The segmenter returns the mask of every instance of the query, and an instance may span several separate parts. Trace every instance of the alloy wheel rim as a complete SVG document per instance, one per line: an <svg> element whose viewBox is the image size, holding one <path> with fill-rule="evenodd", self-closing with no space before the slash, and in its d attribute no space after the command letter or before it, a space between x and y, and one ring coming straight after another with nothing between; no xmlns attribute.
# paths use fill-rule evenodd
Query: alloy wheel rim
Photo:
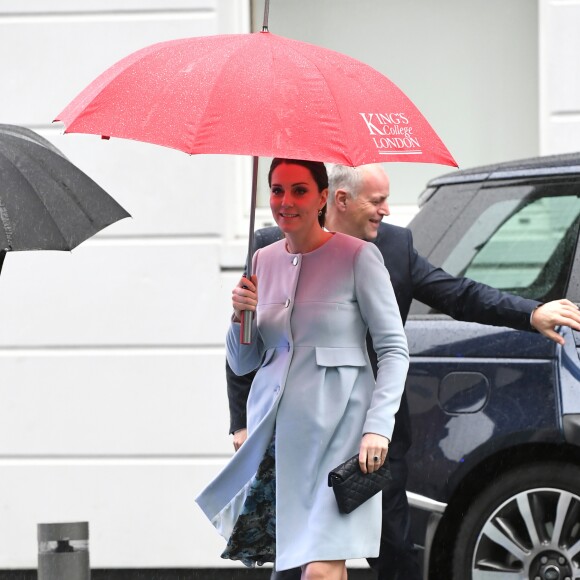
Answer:
<svg viewBox="0 0 580 580"><path fill-rule="evenodd" d="M542 487L523 491L504 501L486 520L477 538L472 561L472 580L580 580L580 496L562 489Z"/></svg>

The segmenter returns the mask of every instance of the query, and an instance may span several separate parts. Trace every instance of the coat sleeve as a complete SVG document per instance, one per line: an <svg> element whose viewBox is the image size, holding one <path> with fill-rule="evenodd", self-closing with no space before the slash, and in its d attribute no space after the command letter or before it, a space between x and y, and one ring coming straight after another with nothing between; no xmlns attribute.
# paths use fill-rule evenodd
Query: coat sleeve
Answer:
<svg viewBox="0 0 580 580"><path fill-rule="evenodd" d="M264 352L263 344L258 331L256 315L254 315L252 323L252 342L249 344L242 344L240 336L241 324L238 322L232 321L226 337L226 356L228 365L235 375L241 376L249 373L257 369L260 364ZM255 273L258 261L259 250L257 250L253 257L253 270Z"/></svg>
<svg viewBox="0 0 580 580"><path fill-rule="evenodd" d="M388 272L379 251L374 245L367 243L361 249L355 259L354 273L355 277L355 293L363 318L368 326L378 361L378 372L370 406L368 410L364 427L364 433L376 433L391 439L394 426L394 416L399 406L405 383L409 362L407 342L397 303Z"/></svg>
<svg viewBox="0 0 580 580"><path fill-rule="evenodd" d="M236 431L247 427L246 405L253 379L255 375L254 371L240 376L233 372L229 364L226 359L226 374L227 390L230 418L230 435ZM276 226L255 231L254 246L255 250L262 248L284 237L282 233Z"/></svg>
<svg viewBox="0 0 580 580"><path fill-rule="evenodd" d="M458 278L433 265L419 254L413 246L411 233L409 230L411 254L410 259L413 290L413 297L433 308L458 320L497 326L505 326L520 330L533 331L530 321L531 313L540 303L536 301L509 294L489 286L464 277Z"/></svg>
<svg viewBox="0 0 580 580"><path fill-rule="evenodd" d="M227 361L232 371L238 376L247 374L257 369L260 364L263 353L263 345L258 333L255 317L254 318L252 328L252 341L250 345L241 344L240 337L240 332L241 324L237 322L232 322L226 338L226 351Z"/></svg>
<svg viewBox="0 0 580 580"><path fill-rule="evenodd" d="M232 434L239 430L247 428L247 413L246 406L251 386L255 373L253 372L240 376L236 375L226 361L226 372L227 390L230 418L230 424L229 433Z"/></svg>

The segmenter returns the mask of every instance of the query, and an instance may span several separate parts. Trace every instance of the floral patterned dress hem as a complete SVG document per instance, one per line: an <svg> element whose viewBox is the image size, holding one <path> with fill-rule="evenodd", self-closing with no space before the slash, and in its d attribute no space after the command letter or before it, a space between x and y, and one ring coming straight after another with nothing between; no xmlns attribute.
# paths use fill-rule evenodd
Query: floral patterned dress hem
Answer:
<svg viewBox="0 0 580 580"><path fill-rule="evenodd" d="M251 483L241 512L235 524L225 550L220 556L225 559L238 560L248 567L260 566L267 562L274 562L276 554L276 490L275 467L275 438L273 437L255 476Z"/></svg>

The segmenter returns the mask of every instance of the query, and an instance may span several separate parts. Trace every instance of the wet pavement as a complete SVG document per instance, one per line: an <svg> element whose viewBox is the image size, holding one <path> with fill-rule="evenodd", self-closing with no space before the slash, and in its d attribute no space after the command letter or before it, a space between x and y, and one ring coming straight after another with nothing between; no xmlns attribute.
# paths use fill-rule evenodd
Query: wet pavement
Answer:
<svg viewBox="0 0 580 580"><path fill-rule="evenodd" d="M227 568L225 569L196 569L192 570L182 569L132 570L115 570L97 569L91 570L91 580L269 580L271 569L262 569L252 570ZM37 580L37 570L11 570L9 571L0 571L0 580ZM349 569L348 580L374 580L377 578L370 569Z"/></svg>

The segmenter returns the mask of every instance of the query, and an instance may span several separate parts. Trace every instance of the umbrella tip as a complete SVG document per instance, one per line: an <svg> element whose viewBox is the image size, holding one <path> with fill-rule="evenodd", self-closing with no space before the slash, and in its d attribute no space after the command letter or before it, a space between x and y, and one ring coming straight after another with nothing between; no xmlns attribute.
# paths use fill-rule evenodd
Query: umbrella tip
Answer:
<svg viewBox="0 0 580 580"><path fill-rule="evenodd" d="M269 10L269 4L270 0L265 0L264 9L264 14L263 21L262 32L269 32L268 28Z"/></svg>
<svg viewBox="0 0 580 580"><path fill-rule="evenodd" d="M110 136L105 135L101 135L101 139L104 140L110 140Z"/></svg>

